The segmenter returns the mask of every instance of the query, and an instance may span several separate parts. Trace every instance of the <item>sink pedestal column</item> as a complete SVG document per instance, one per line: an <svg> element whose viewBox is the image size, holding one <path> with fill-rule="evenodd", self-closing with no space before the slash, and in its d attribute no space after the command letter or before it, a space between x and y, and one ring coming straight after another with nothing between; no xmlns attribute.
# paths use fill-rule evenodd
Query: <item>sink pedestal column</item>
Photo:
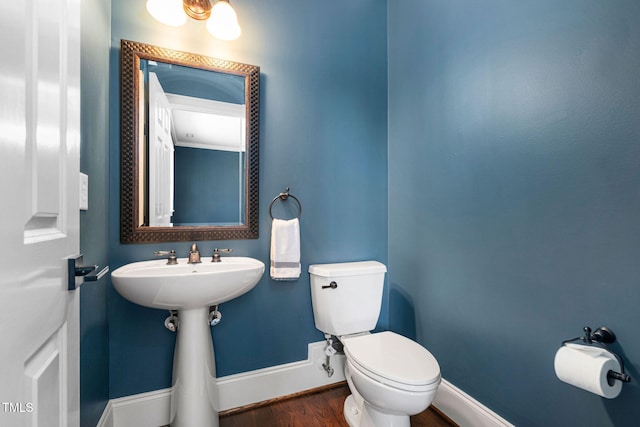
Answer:
<svg viewBox="0 0 640 427"><path fill-rule="evenodd" d="M171 427L192 427L197 426L218 427L218 396L216 383L214 355L210 326L208 321L209 311L208 306L203 308L180 310L178 314L179 324L176 340L173 367L173 382L171 394Z"/></svg>

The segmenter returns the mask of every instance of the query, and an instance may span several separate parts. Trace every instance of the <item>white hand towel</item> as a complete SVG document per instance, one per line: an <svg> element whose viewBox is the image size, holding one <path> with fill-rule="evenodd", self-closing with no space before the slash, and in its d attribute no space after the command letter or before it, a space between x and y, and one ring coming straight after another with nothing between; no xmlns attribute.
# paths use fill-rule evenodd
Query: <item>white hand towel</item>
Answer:
<svg viewBox="0 0 640 427"><path fill-rule="evenodd" d="M300 255L300 241L299 220L296 218L289 220L273 219L272 224L270 258L271 256L270 274L272 279L285 281L288 280L297 280L301 274Z"/></svg>

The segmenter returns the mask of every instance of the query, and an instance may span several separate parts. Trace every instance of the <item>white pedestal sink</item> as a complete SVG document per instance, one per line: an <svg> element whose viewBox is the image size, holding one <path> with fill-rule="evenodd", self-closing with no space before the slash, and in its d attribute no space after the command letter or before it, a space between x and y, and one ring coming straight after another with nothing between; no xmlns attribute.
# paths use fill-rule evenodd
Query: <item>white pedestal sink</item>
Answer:
<svg viewBox="0 0 640 427"><path fill-rule="evenodd" d="M257 284L264 272L265 266L261 261L246 257L225 257L215 263L204 261L198 264L188 264L186 258L178 259L178 265L168 265L166 260L155 260L131 263L115 270L111 276L115 288L126 299L146 307L178 311L179 324L174 355L173 378L171 401L171 427L218 426L218 399L216 383L214 354L209 323L209 308L237 297L249 291Z"/></svg>

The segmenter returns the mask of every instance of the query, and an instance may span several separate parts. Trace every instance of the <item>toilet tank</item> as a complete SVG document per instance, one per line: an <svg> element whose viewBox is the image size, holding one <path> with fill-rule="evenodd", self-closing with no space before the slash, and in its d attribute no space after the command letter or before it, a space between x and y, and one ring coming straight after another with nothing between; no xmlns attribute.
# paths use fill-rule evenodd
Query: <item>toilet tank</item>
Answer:
<svg viewBox="0 0 640 427"><path fill-rule="evenodd" d="M317 264L309 266L311 293L314 318L316 328L325 333L338 336L370 331L374 329L377 323L380 312L386 266L378 261L364 261L330 264ZM335 281L335 286L330 285Z"/></svg>

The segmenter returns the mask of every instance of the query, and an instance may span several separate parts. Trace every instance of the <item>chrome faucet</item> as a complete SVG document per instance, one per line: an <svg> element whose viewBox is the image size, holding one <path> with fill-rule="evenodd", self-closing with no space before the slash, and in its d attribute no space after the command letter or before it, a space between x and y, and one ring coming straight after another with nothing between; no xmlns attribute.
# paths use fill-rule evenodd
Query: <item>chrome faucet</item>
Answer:
<svg viewBox="0 0 640 427"><path fill-rule="evenodd" d="M213 256L211 262L220 262L221 260L220 252L226 253L228 253L232 251L232 249L221 249L215 248L213 254Z"/></svg>
<svg viewBox="0 0 640 427"><path fill-rule="evenodd" d="M189 256L188 263L190 264L194 264L201 263L200 254L197 246L196 243L193 243L189 252Z"/></svg>

